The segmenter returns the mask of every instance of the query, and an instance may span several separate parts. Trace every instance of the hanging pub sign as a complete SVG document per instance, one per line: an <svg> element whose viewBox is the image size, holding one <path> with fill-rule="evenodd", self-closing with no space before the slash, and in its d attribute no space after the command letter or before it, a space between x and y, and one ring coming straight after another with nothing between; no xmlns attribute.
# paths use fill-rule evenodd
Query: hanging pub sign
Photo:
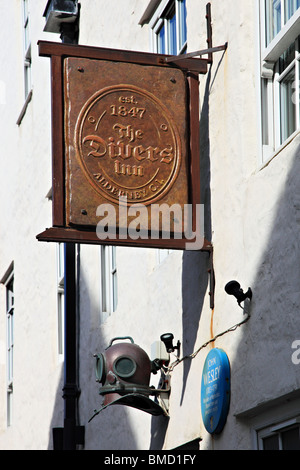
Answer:
<svg viewBox="0 0 300 470"><path fill-rule="evenodd" d="M164 55L115 50L40 41L39 46L39 55L51 57L52 109L52 183L53 215L52 226L36 237L41 241L51 241L157 247L179 249L208 249L203 234L203 222L199 183L200 176L199 149L199 92L198 73L206 73L207 61L203 59L185 59L175 64L166 61Z"/></svg>

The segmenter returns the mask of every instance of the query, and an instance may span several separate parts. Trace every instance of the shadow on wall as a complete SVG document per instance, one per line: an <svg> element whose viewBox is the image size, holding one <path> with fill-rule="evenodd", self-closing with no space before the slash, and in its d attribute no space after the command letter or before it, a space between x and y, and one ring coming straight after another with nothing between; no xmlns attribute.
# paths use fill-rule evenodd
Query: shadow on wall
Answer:
<svg viewBox="0 0 300 470"><path fill-rule="evenodd" d="M257 187L249 181L245 210L243 220L244 258L237 270L247 276L248 265L252 265L252 256L258 259L254 280L249 280L253 293L251 320L242 332L243 340L238 343L234 359L231 363L232 377L235 387L230 413L232 420L234 415L249 417L245 410L252 410L260 404L271 402L275 400L281 403L287 402L291 394L300 397L300 381L299 368L292 361L292 343L300 338L300 172L300 134L261 172L250 177L256 180ZM183 259L182 286L183 310L183 345L182 356L188 355L195 350L195 343L208 281L208 259L205 253L185 252ZM214 80L209 71L207 78L205 94L200 123L201 147L201 193L202 201L205 205L205 234L207 239L211 240L212 228L210 186L209 104L210 85ZM276 202L264 197L266 193L265 178L269 185L273 175L271 186L280 181L279 174L285 173L286 165L290 165L285 181L281 181L282 189L278 188ZM264 209L273 214L271 227L264 247L259 237L260 229L255 224L264 223ZM184 366L181 404L183 401L190 368L190 361L185 361ZM256 189L261 192L260 202L255 193ZM224 54L216 68L216 75L223 58ZM270 204L266 209L263 204Z"/></svg>
<svg viewBox="0 0 300 470"><path fill-rule="evenodd" d="M287 395L291 393L300 396L300 384L299 365L292 364L292 343L300 338L300 179L300 135L291 143L286 149L276 156L276 161L271 162L269 166L274 166L277 173L285 173L285 166L289 160L287 152L294 152L291 164L281 193L271 208L273 214L271 227L265 247L260 247L258 239L258 248L261 252L252 288L253 294L251 318L245 329L243 342L239 344L232 367L235 382L239 385L236 392L242 399L233 400L232 407L235 414L248 417L246 410L254 409L260 404L263 412L263 405L275 399L283 403L288 401ZM256 237L260 235L253 234L254 224L244 227L247 234L246 242L250 245L253 241L250 237ZM263 211L259 206L257 210L257 221L261 220ZM272 168L266 168L261 171L272 172ZM268 205L265 209L270 210L270 200ZM244 259L247 266L247 252ZM274 406L274 415L278 412Z"/></svg>
<svg viewBox="0 0 300 470"><path fill-rule="evenodd" d="M257 249L261 254L258 260L256 274L251 283L253 294L251 319L242 331L242 339L237 346L235 358L231 363L232 380L235 384L235 396L231 403L230 419L234 420L233 416L254 407L263 400L268 401L292 392L300 393L300 378L298 370L291 360L292 351L291 346L293 341L299 339L300 323L300 229L300 186L299 182L300 168L300 144L296 150L298 136L293 143L295 152L292 164L278 201L268 208L274 215L271 229L264 248L259 242L259 238L253 231L256 222L250 216L255 210L251 203L258 200L248 187L248 208L245 212L243 220L244 243L245 247L243 265L239 267L240 272L247 273L247 263L251 264L251 260L247 258L255 253L253 235L256 240ZM182 323L183 331L181 356L186 356L194 351L205 296L207 291L209 259L208 253L191 251L183 253L182 276ZM91 442L92 448L107 449L137 449L138 444L125 407L112 407L90 424L82 422L86 427L87 442ZM84 386L79 401L82 418L90 417L94 408L98 408L99 396L94 374L94 360L91 351L98 351L107 346L104 339L99 336L99 330L94 334L91 313L97 311L98 307L92 303L93 296L85 294L85 300L89 298L90 306L84 310L91 315L85 317L85 332L81 340L81 368L94 386ZM211 239L212 230L210 180L209 107L209 91L213 78L209 69L200 121L201 153L201 193L202 201L205 205L205 233L207 240ZM150 449L162 449L169 420L163 417L152 417ZM62 426L62 392L60 388L57 392L51 427ZM278 165L279 158L283 163L289 148L285 148L263 171L268 175L272 175L272 165ZM183 402L190 369L190 361L184 362L181 402ZM81 292L89 292L89 283L81 272ZM263 199L264 193L264 174L259 187ZM258 215L263 215L263 204L255 208ZM252 246L248 256L247 246ZM49 438L49 449L53 445ZM259 178L256 174L250 178ZM280 381L279 374L283 375Z"/></svg>
<svg viewBox="0 0 300 470"><path fill-rule="evenodd" d="M196 348L195 344L198 332L203 305L209 281L210 257L207 252L184 252L183 257L182 282L182 327L183 333L182 356L190 355ZM225 50L217 63L213 77L212 75L212 65L209 69L206 78L205 89L202 106L199 125L200 143L200 174L201 204L204 204L204 229L205 237L208 241L212 240L211 188L210 142L209 121L209 99L211 90L220 67L225 57ZM184 361L183 366L183 383L181 399L181 405L183 400L191 364L190 361Z"/></svg>
<svg viewBox="0 0 300 470"><path fill-rule="evenodd" d="M182 280L182 329L183 333L182 344L182 356L189 355L194 351L203 304L207 289L209 277L208 272L210 260L209 253L203 252L198 252L188 251L183 253ZM211 207L210 170L210 147L209 124L209 98L211 78L211 67L209 69L206 80L205 92L201 111L200 122L200 177L201 203L204 204L204 228L205 238L211 242L212 232ZM184 361L183 366L183 385L181 399L182 404L189 372L191 366L190 361Z"/></svg>
<svg viewBox="0 0 300 470"><path fill-rule="evenodd" d="M99 306L95 304L94 297L91 292L91 287L81 268L80 273L80 293L78 315L77 319L79 327L77 350L80 350L79 365L79 374L78 385L81 392L79 397L77 411L77 425L85 427L85 450L108 450L112 449L121 450L138 450L138 444L136 440L134 431L131 427L126 406L115 406L109 407L89 423L88 422L95 410L101 408L102 399L99 395L99 387L96 381L95 372L95 359L93 354L103 351L107 346L107 340L102 337L98 322ZM53 437L52 432L53 428L64 428L64 401L63 397L64 371L62 366L60 383L57 390L49 433L48 450L53 450ZM84 304L84 317L80 318L80 313ZM95 327L95 317L97 318Z"/></svg>
<svg viewBox="0 0 300 470"><path fill-rule="evenodd" d="M194 350L204 301L207 289L209 278L208 270L210 266L210 260L209 253L205 252L191 251L187 251L183 253L182 269L182 335L181 356L185 356L191 354ZM200 177L201 203L204 204L204 226L205 238L210 242L212 235L211 212L210 167L209 113L209 96L211 84L211 67L206 78L206 84L200 119L200 147L201 151L200 160ZM153 417L152 421L150 449L158 450L162 449L169 421L166 417ZM190 361L184 361L183 366L183 384L181 398L181 405L183 400L191 364ZM220 61L223 61L224 53Z"/></svg>
<svg viewBox="0 0 300 470"><path fill-rule="evenodd" d="M253 242L261 254L257 263L255 276L251 283L253 294L251 318L243 330L234 359L231 363L232 382L235 383L228 420L235 421L234 416L249 418L244 411L254 409L259 404L287 396L292 393L300 397L300 382L299 367L292 362L292 342L299 340L300 324L300 186L299 182L300 168L300 135L294 140L299 142L289 171L282 192L272 206L267 208L274 214L271 228L264 248L259 243L259 234L253 234L254 223L249 216L244 218L244 238L245 250L243 264L240 268L241 272L247 272L247 263L252 261L246 257L253 255ZM81 396L79 400L80 410L79 422L86 427L86 439L94 449L105 449L134 450L139 447L125 407L113 407L89 424L80 420L91 416L93 411L100 403L94 372L94 359L91 352L101 350L107 346L103 338L99 337L99 328L96 335L93 330L92 312L97 312L98 306L92 304L92 295L85 295L84 301L89 300L90 304L84 311L91 313L84 318L85 330L81 339L81 351L80 368L93 386L83 386ZM197 332L208 281L208 253L186 252L183 257L182 287L183 291L183 334L182 355L187 355L194 351ZM169 420L163 417L152 417L150 450L162 450ZM52 450L52 428L63 426L63 400L62 396L63 374L54 405L48 448ZM190 361L185 361L181 402L183 401L190 368ZM81 272L81 291L88 293L90 286ZM202 154L202 164L207 174L207 185L209 172L209 152L205 159ZM283 168L286 154L283 152L275 158L281 159ZM260 183L261 195L265 193L263 176ZM206 187L206 203L209 207L209 187ZM258 216L262 214L264 209L260 206L256 208ZM215 445L224 436L215 436ZM271 167L261 171L271 172ZM247 248L250 244L252 248L247 254ZM256 209L251 207L251 214ZM233 431L232 438L237 438ZM246 204L251 205L251 199ZM279 163L274 161L270 165Z"/></svg>

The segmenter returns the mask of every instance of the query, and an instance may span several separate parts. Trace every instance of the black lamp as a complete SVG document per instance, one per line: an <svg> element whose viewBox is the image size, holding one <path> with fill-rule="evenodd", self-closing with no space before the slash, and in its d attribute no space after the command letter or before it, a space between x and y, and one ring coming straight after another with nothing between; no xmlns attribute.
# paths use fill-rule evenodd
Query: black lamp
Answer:
<svg viewBox="0 0 300 470"><path fill-rule="evenodd" d="M180 342L178 341L176 346L173 345L173 341L174 337L172 333L165 333L167 334L163 334L160 336L160 340L165 344L166 349L168 353L172 352L176 349L178 350L178 354L179 354L180 344Z"/></svg>
<svg viewBox="0 0 300 470"><path fill-rule="evenodd" d="M245 293L244 293L242 288L241 288L239 283L237 281L233 280L233 281L228 282L225 287L225 290L227 294L232 295L236 298L239 305L240 305L240 303L247 299L247 297L250 301L252 297L252 291L250 287L249 287L247 292Z"/></svg>

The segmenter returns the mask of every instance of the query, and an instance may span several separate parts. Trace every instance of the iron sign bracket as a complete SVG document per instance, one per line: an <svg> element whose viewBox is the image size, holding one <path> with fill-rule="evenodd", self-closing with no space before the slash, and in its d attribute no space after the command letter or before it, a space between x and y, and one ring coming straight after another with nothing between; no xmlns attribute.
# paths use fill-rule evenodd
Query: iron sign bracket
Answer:
<svg viewBox="0 0 300 470"><path fill-rule="evenodd" d="M200 57L204 55L208 55L207 63L212 64L213 60L213 53L221 51L226 51L228 45L228 41L224 45L213 47L212 44L212 28L211 9L211 5L209 2L206 6L206 12L207 34L207 44L208 48L189 53L167 57L164 60L166 63L171 62L171 63L193 58L198 56Z"/></svg>
<svg viewBox="0 0 300 470"><path fill-rule="evenodd" d="M175 62L189 58L191 58L208 54L209 55L215 52L221 51L225 51L228 47L228 43L227 42L223 45L209 48L181 55L171 56L164 59L166 63L171 62Z"/></svg>

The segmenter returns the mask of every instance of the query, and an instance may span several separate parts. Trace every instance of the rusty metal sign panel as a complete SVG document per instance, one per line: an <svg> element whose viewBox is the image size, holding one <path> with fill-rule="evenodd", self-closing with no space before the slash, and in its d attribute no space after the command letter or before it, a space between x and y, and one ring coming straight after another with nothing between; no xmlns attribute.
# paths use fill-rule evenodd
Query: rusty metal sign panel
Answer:
<svg viewBox="0 0 300 470"><path fill-rule="evenodd" d="M128 221L122 220L119 209L120 203L129 207L133 204L142 204L147 207L148 220L144 220L144 227L150 227L150 209L153 210L153 204L179 204L183 208L188 202L188 155L187 146L186 79L184 73L178 69L170 69L108 61L77 58L66 58L64 68L65 104L66 168L66 223L71 226L96 225L99 220L97 209L100 204L113 204L115 208L117 227L126 225Z"/></svg>
<svg viewBox="0 0 300 470"><path fill-rule="evenodd" d="M197 225L200 202L199 97L199 74L207 73L207 61L203 59L183 58L174 65L170 56L154 54L39 41L39 56L51 57L52 143L52 226L36 236L41 241L67 242L181 249L187 249L187 241L191 241L194 249L203 249L199 246L197 226L203 227L202 222ZM210 244L204 240L205 249L210 249Z"/></svg>

